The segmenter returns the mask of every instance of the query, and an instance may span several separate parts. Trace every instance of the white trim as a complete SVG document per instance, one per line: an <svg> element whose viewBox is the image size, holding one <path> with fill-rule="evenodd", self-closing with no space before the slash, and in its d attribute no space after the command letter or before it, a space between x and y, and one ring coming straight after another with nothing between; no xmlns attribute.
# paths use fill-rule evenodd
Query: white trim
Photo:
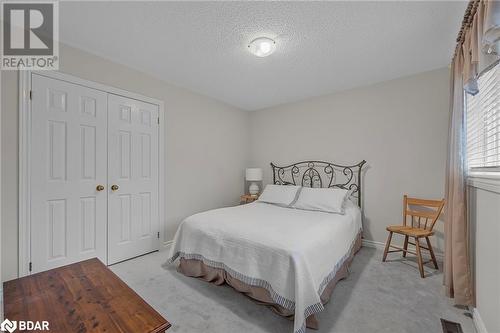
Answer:
<svg viewBox="0 0 500 333"><path fill-rule="evenodd" d="M4 313L3 308L4 310L3 297L3 289L0 285L0 321L3 322L4 318ZM2 286L3 286L3 282L0 281Z"/></svg>
<svg viewBox="0 0 500 333"><path fill-rule="evenodd" d="M164 242L167 236L166 231L166 146L166 132L165 134L166 124L165 107L163 101L158 100L159 114L159 167L158 171L159 191L158 203L159 210L160 232L160 244Z"/></svg>
<svg viewBox="0 0 500 333"><path fill-rule="evenodd" d="M500 174L500 166L496 166L494 167L475 167L469 168L469 174L483 174L488 175L499 176Z"/></svg>
<svg viewBox="0 0 500 333"><path fill-rule="evenodd" d="M68 82L69 83L81 85L90 88L117 95L128 98L130 98L149 103L159 105L159 106L165 103L161 100L157 99L122 89L92 81L87 80L71 75L58 71L23 71L33 74Z"/></svg>
<svg viewBox="0 0 500 333"><path fill-rule="evenodd" d="M490 174L486 173L472 173L467 179L467 184L470 186L497 193L500 193L500 174L496 174L492 173Z"/></svg>
<svg viewBox="0 0 500 333"><path fill-rule="evenodd" d="M30 229L31 225L30 216L30 162L29 143L31 139L31 101L29 97L29 93L31 88L31 71L19 71L19 181L19 193L18 216L19 220L18 251L18 276L21 277L29 274L29 264L31 256L30 241Z"/></svg>
<svg viewBox="0 0 500 333"><path fill-rule="evenodd" d="M477 308L472 308L473 320L474 325L476 329L477 333L488 333L488 332L482 319Z"/></svg>
<svg viewBox="0 0 500 333"><path fill-rule="evenodd" d="M161 250L166 250L168 248L173 244L173 240L168 240L170 241L164 241L163 244L163 248L159 250L163 251Z"/></svg>
<svg viewBox="0 0 500 333"><path fill-rule="evenodd" d="M375 248L379 250L385 250L385 243L377 241L364 239L362 241L362 246L371 248ZM439 252L435 252L435 256L439 261L443 261L444 257L443 253ZM411 247L414 247L410 245L408 245ZM423 254L427 253L429 252L425 252Z"/></svg>
<svg viewBox="0 0 500 333"><path fill-rule="evenodd" d="M494 179L500 179L500 171L494 171L496 172L490 171L469 171L468 176L468 178L475 178Z"/></svg>
<svg viewBox="0 0 500 333"><path fill-rule="evenodd" d="M0 321L4 322L3 321L4 319L3 306L3 279L2 274L1 259L2 255L1 246L0 247ZM2 208L1 199L1 189L0 192L0 242L1 244L2 234L2 213L1 206ZM0 94L1 96L2 88L2 73L0 70ZM1 141L2 143L1 136L2 131L1 128L1 116L0 119L0 152L1 150ZM0 189L2 188L1 183L2 185L1 167L1 163L0 166ZM5 111L3 111L0 102L0 115Z"/></svg>
<svg viewBox="0 0 500 333"><path fill-rule="evenodd" d="M29 214L30 212L30 150L31 130L30 126L31 122L31 101L29 97L29 93L31 89L31 82L32 74L55 79L83 86L108 93L157 105L159 110L159 116L160 120L159 129L159 199L160 246L165 243L166 233L165 183L166 179L165 161L166 149L165 130L166 126L165 107L164 102L161 100L135 93L125 90L80 78L57 71L19 71L19 213L19 234L18 245L19 249L18 264L18 277L29 275L29 264L31 256L30 241L30 227L31 223Z"/></svg>
<svg viewBox="0 0 500 333"><path fill-rule="evenodd" d="M385 248L385 244L381 242L371 240L363 239L362 240L362 246L366 247L375 248L380 250L384 250Z"/></svg>

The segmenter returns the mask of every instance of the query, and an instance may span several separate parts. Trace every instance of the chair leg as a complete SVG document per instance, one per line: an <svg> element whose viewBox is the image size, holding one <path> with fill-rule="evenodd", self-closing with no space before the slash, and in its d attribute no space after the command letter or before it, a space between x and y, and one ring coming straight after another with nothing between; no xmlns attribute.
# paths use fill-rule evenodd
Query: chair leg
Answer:
<svg viewBox="0 0 500 333"><path fill-rule="evenodd" d="M434 265L435 269L439 269L435 255L430 241L429 238L430 237L425 237L426 239L427 244L431 257L432 261Z"/></svg>
<svg viewBox="0 0 500 333"><path fill-rule="evenodd" d="M408 244L409 236L405 236L404 245L403 247L405 251L403 251L403 257L406 257L407 253L406 250L407 252Z"/></svg>
<svg viewBox="0 0 500 333"><path fill-rule="evenodd" d="M391 231L390 230L389 234L386 244L383 256L383 260L381 261L385 262L386 260L386 259L388 252L389 248L392 238L393 232Z"/></svg>
<svg viewBox="0 0 500 333"><path fill-rule="evenodd" d="M419 237L415 237L415 241L417 258L420 274L423 279L425 277L424 274L423 264L421 252L419 241Z"/></svg>

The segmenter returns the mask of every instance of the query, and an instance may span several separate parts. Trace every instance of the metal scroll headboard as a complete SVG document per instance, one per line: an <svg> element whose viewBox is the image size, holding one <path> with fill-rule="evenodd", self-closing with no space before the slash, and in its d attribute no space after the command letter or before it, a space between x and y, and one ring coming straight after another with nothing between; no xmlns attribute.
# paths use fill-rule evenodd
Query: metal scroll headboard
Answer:
<svg viewBox="0 0 500 333"><path fill-rule="evenodd" d="M273 172L273 184L282 185L298 185L307 187L338 188L352 190L351 196L357 199L358 206L361 207L362 193L361 170L366 161L364 160L354 165L347 166L321 161L305 161L292 164L285 166L278 166L270 162Z"/></svg>

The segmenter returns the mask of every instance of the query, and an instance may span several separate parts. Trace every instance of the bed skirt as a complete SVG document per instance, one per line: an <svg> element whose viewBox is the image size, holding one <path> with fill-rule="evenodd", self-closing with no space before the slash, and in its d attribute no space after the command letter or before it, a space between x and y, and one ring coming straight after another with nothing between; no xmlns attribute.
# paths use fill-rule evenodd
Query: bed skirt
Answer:
<svg viewBox="0 0 500 333"><path fill-rule="evenodd" d="M242 293L249 297L258 303L267 306L276 313L291 320L294 320L294 312L283 307L273 301L269 293L265 288L249 285L233 277L223 269L211 267L196 259L187 259L181 258L177 270L186 276L193 277L218 285L222 285L226 283L237 291ZM361 233L359 233L352 247L348 258L338 270L334 277L328 284L320 297L323 304L326 304L330 299L332 293L338 281L347 277L348 273L348 268L352 262L354 255L360 250L362 243ZM316 316L313 314L306 319L306 327L313 329L318 329L319 325Z"/></svg>

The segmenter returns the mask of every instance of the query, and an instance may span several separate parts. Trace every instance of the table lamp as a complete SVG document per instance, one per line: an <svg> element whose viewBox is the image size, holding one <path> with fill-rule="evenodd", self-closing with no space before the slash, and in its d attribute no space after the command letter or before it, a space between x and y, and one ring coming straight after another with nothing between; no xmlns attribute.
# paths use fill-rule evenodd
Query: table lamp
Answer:
<svg viewBox="0 0 500 333"><path fill-rule="evenodd" d="M247 168L246 171L246 181L250 181L251 183L249 187L249 193L252 195L256 195L258 194L260 189L259 188L258 184L255 182L262 181L263 175L263 173L261 168Z"/></svg>

